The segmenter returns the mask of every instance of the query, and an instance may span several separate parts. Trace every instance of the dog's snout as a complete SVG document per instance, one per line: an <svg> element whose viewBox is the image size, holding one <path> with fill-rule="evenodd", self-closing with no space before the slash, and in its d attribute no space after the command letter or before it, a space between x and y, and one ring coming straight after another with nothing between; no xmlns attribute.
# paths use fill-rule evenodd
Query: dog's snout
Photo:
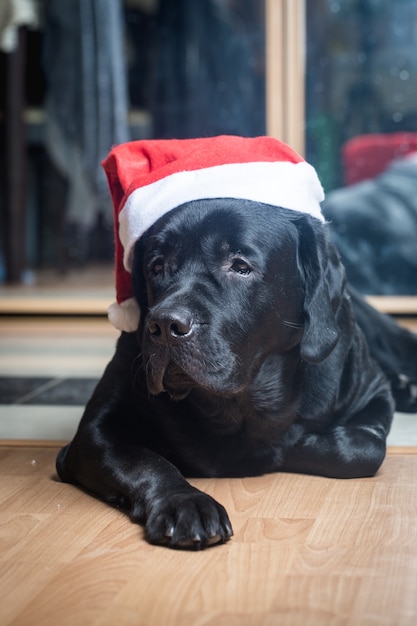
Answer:
<svg viewBox="0 0 417 626"><path fill-rule="evenodd" d="M151 316L148 325L149 331L152 338L156 343L172 344L190 337L193 331L193 324L191 314L184 310L159 310Z"/></svg>

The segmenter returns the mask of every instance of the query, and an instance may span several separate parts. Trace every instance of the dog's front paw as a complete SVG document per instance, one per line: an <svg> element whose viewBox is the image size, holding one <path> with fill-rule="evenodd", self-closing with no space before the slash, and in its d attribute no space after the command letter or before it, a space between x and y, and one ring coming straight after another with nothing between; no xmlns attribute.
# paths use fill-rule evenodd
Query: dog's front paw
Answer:
<svg viewBox="0 0 417 626"><path fill-rule="evenodd" d="M164 545L174 548L192 549L199 550L226 541L234 534L227 514L223 506L208 495L198 490L191 488L185 492L168 494L157 498L153 500L148 511L146 523L146 537L150 543Z"/></svg>

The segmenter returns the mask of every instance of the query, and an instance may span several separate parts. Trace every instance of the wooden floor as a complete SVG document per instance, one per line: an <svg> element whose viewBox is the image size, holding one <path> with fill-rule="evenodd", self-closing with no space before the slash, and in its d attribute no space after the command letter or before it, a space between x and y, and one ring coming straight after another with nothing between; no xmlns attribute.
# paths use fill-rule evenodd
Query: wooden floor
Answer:
<svg viewBox="0 0 417 626"><path fill-rule="evenodd" d="M146 544L141 527L131 524L126 516L72 487L57 482L54 471L55 447L4 445L0 449L0 626L63 626L67 625L112 626L277 626L415 626L417 622L417 449L392 448L379 474L371 479L343 481L296 475L274 475L242 480L200 480L192 482L221 501L229 511L236 536L227 544L198 553L175 551Z"/></svg>

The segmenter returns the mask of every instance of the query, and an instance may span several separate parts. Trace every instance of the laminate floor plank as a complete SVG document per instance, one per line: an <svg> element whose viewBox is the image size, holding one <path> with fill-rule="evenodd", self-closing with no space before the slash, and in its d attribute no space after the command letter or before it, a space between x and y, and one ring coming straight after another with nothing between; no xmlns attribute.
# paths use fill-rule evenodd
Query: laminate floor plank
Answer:
<svg viewBox="0 0 417 626"><path fill-rule="evenodd" d="M0 446L0 626L77 626L313 626L416 626L417 614L417 448L392 448L378 474L372 478L345 481L302 475L276 474L244 479L200 479L191 482L221 501L227 508L236 534L229 543L200 552L174 551L145 543L142 528L131 523L125 514L98 501L79 490L56 480L54 465L57 449L53 447Z"/></svg>

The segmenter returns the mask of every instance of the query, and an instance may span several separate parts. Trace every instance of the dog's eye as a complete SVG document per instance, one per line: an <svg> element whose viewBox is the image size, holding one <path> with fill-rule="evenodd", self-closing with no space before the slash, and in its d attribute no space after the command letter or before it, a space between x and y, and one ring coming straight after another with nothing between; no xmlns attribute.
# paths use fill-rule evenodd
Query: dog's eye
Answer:
<svg viewBox="0 0 417 626"><path fill-rule="evenodd" d="M154 275L159 275L163 273L164 269L164 263L163 259L158 259L153 262L151 266L151 270Z"/></svg>
<svg viewBox="0 0 417 626"><path fill-rule="evenodd" d="M234 259L231 265L231 270L241 275L248 275L252 272L251 268L247 262L241 259Z"/></svg>

